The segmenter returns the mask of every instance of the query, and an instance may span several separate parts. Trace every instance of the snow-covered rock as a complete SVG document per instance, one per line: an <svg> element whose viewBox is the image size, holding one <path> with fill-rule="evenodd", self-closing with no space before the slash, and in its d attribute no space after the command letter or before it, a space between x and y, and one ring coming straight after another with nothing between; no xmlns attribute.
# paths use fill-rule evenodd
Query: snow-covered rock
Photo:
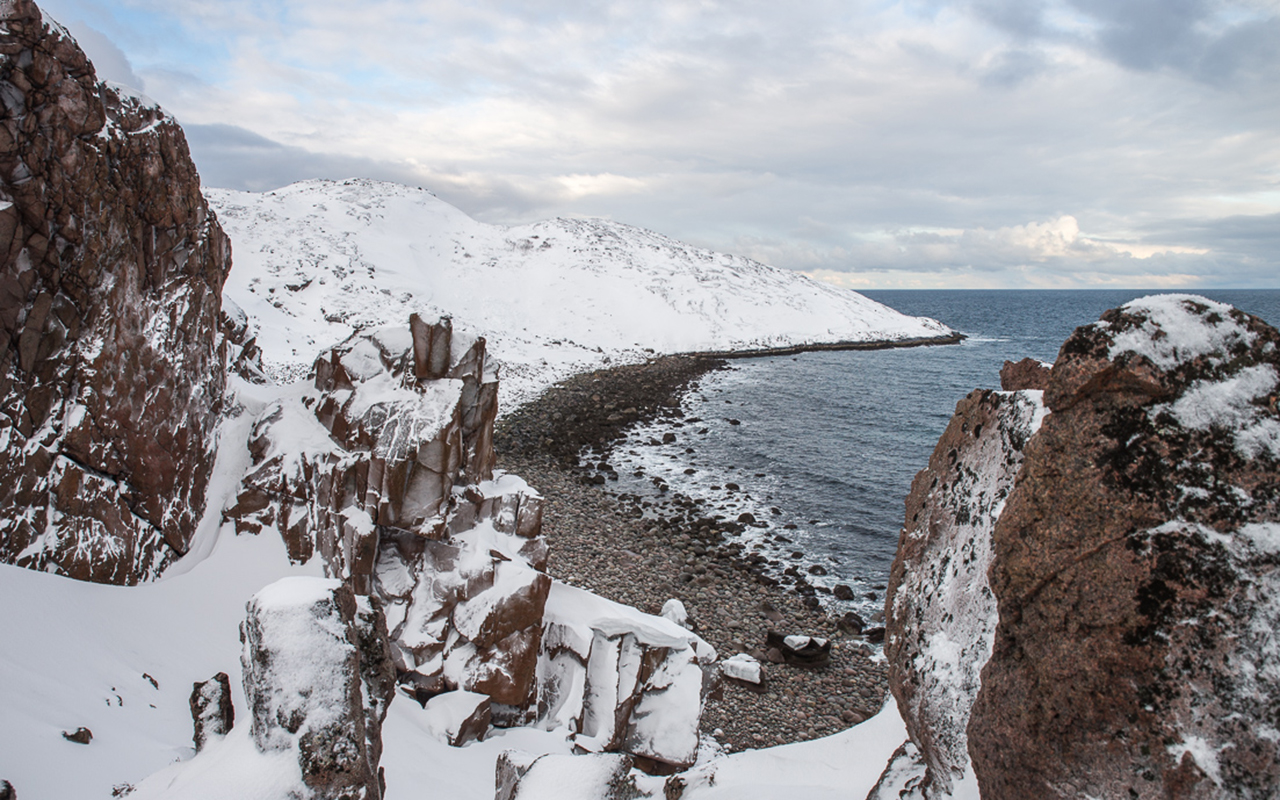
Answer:
<svg viewBox="0 0 1280 800"><path fill-rule="evenodd" d="M242 659L244 688L251 718L251 737L258 751L265 754L284 751L295 753L302 780L314 797L350 800L378 800L383 796L378 767L381 753L380 727L391 695L390 656L385 637L378 635L382 624L368 598L356 598L347 587L335 579L285 578L259 591L250 602L241 634L244 644Z"/></svg>
<svg viewBox="0 0 1280 800"><path fill-rule="evenodd" d="M263 194L210 190L208 196L235 245L236 263L226 292L251 315L266 370L277 376L304 374L315 353L347 339L353 332L395 324L416 312L427 318L451 315L458 327L488 338L504 368L504 410L510 410L570 374L658 353L759 348L821 342L913 339L950 334L939 322L905 316L860 295L746 259L692 247L653 232L603 219L562 219L508 228L479 223L424 190L367 180L307 181Z"/></svg>
<svg viewBox="0 0 1280 800"><path fill-rule="evenodd" d="M1034 392L976 392L961 402L929 465L914 483L887 601L891 681L910 739L891 760L873 797L1069 797L1212 798L1271 796L1280 777L1280 653L1273 636L1280 619L1280 409L1280 331L1234 308L1191 295L1167 295L1138 299L1077 330L1064 344L1044 384L1042 409ZM1008 371L1008 383L1046 379L1035 364Z"/></svg>
<svg viewBox="0 0 1280 800"><path fill-rule="evenodd" d="M997 619L996 602L986 581L993 554L992 534L1022 462L1024 449L1044 418L1041 391L997 392L977 389L959 403L926 468L916 476L906 502L906 518L891 573L886 600L886 653L890 666L890 686L907 727L909 741L899 750L872 799L962 797L974 781L969 762L966 732L970 712L981 685L981 672L990 654ZM1026 366L1021 372L1035 374L1035 369Z"/></svg>
<svg viewBox="0 0 1280 800"><path fill-rule="evenodd" d="M439 739L454 747L459 747L468 742L483 739L491 724L491 701L488 695L458 690L437 695L429 700L424 707L427 729Z"/></svg>
<svg viewBox="0 0 1280 800"><path fill-rule="evenodd" d="M1061 348L1044 395L1050 413L1028 448L1013 491L995 528L990 583L998 604L999 623L969 727L969 750L985 799L1037 796L1270 797L1280 779L1280 651L1273 633L1280 622L1280 577L1274 533L1280 530L1280 331L1232 307L1191 295L1165 295L1138 299L1077 330Z"/></svg>
<svg viewBox="0 0 1280 800"><path fill-rule="evenodd" d="M204 507L225 380L226 344L219 332L220 292L230 264L229 244L202 194L179 124L151 101L97 80L92 65L63 27L45 20L31 0L11 0L0 5L0 71L4 76L4 133L0 137L0 561L98 582L130 584L152 579L187 550Z"/></svg>
<svg viewBox="0 0 1280 800"><path fill-rule="evenodd" d="M234 724L234 710L229 676L224 672L220 672L211 679L195 683L189 700L193 721L193 740L197 753L204 749L210 740L224 736L231 730Z"/></svg>
<svg viewBox="0 0 1280 800"><path fill-rule="evenodd" d="M545 728L568 727L577 746L589 752L624 752L635 757L639 767L653 772L687 768L695 761L698 745L698 727L705 695L714 676L715 650L699 637L667 619L649 615L558 582L554 584L545 609L545 628L539 666L539 718Z"/></svg>
<svg viewBox="0 0 1280 800"><path fill-rule="evenodd" d="M509 750L501 755L497 765L495 800L623 800L641 797L632 774L632 758L622 754L598 753L571 756L550 754L532 757Z"/></svg>
<svg viewBox="0 0 1280 800"><path fill-rule="evenodd" d="M723 675L729 678L756 685L762 684L764 679L763 667L757 659L745 653L740 653L720 662L720 668Z"/></svg>

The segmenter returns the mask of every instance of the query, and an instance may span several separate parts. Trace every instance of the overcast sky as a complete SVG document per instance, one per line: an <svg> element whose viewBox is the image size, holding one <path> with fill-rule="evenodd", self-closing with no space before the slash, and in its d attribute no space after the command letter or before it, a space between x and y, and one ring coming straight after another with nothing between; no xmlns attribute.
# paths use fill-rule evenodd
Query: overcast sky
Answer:
<svg viewBox="0 0 1280 800"><path fill-rule="evenodd" d="M284 0L36 0L75 34L103 77L135 85L182 121L205 185L262 191L305 178L375 177L423 186L484 222L515 223L562 215L605 216L856 288L1085 287L1280 287L1280 0L943 0L803 2L505 0Z"/></svg>

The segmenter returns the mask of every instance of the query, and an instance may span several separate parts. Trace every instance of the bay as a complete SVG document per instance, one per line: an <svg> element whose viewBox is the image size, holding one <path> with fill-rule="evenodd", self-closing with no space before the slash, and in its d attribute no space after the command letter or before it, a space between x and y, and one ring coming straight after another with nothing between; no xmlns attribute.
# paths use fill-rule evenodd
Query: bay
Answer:
<svg viewBox="0 0 1280 800"><path fill-rule="evenodd" d="M1030 357L1050 362L1074 328L1094 321L1105 311L1151 291L905 291L866 291L866 295L907 314L934 317L969 336L959 345L873 351L820 352L732 361L729 369L709 374L686 399L685 416L701 421L678 429L677 441L654 447L663 431L647 428L636 430L611 456L625 476L618 490L653 493L652 478L659 477L676 492L702 500L708 511L732 518L747 512L763 522L749 537L753 546L775 561L775 572L790 563L827 574L810 577L818 585L850 584L860 598L852 606L870 614L880 607L903 519L904 501L915 473L923 468L960 399L976 388L999 388L999 371L1004 361ZM1255 314L1273 323L1280 322L1280 291L1197 291Z"/></svg>

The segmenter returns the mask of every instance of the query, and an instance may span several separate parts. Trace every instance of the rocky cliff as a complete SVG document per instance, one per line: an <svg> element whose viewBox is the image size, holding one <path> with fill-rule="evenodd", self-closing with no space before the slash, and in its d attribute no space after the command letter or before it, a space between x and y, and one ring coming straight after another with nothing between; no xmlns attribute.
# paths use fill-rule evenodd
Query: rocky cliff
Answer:
<svg viewBox="0 0 1280 800"><path fill-rule="evenodd" d="M982 798L1063 797L1204 798L1271 797L1280 776L1280 651L1273 640L1280 609L1280 333L1255 317L1203 298L1183 295L1144 298L1112 311L1069 337L1047 377L1011 368L1009 381L1042 383L1048 415L1014 460L1012 448L978 468L981 480L962 481L982 434L967 443L956 434L994 424L1011 444L1027 431L1022 421L980 415L981 395L962 403L928 470L916 480L890 592L890 658L910 738L884 775L879 796L943 797L980 788ZM1011 470L1017 473L1002 509L997 500ZM989 551L990 570L975 570L969 562ZM936 500L957 489L962 494L943 505Z"/></svg>
<svg viewBox="0 0 1280 800"><path fill-rule="evenodd" d="M128 584L155 577L175 556L185 553L202 512L225 376L225 349L219 338L220 291L230 265L230 245L200 193L199 181L179 125L149 100L101 82L75 41L28 0L0 2L0 316L0 560L87 580Z"/></svg>

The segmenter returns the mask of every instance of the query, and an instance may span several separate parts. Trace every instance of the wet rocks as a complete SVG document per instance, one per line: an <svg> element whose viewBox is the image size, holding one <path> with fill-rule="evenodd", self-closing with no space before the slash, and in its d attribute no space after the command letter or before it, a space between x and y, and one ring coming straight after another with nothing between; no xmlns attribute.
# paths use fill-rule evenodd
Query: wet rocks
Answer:
<svg viewBox="0 0 1280 800"><path fill-rule="evenodd" d="M194 727L193 740L196 752L202 751L211 738L224 736L231 731L234 723L234 713L229 676L224 672L220 672L207 681L194 683L189 701Z"/></svg>
<svg viewBox="0 0 1280 800"><path fill-rule="evenodd" d="M230 245L200 192L200 183L179 125L159 107L121 87L100 83L85 55L60 26L46 21L31 0L14 0L0 6L0 76L6 100L0 116L0 561L98 582L130 584L155 578L173 559L185 553L203 511L229 347L236 346L220 327L220 294L230 263Z"/></svg>

